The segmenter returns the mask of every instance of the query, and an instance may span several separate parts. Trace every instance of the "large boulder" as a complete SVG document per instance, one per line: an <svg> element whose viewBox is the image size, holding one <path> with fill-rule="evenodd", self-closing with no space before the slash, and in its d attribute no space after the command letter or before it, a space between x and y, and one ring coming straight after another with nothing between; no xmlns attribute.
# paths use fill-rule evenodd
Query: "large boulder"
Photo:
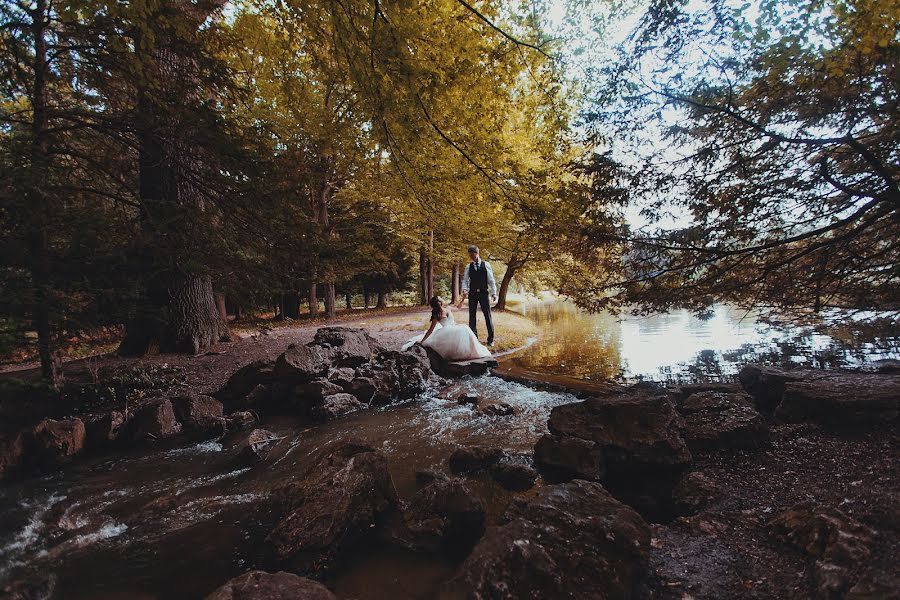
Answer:
<svg viewBox="0 0 900 600"><path fill-rule="evenodd" d="M170 399L151 402L138 409L130 421L130 425L133 430L133 439L140 441L155 440L169 438L182 432L182 427L176 416Z"/></svg>
<svg viewBox="0 0 900 600"><path fill-rule="evenodd" d="M118 411L110 411L110 412L94 416L85 421L86 435L86 440L85 444L87 449L102 449L117 441L126 421L125 415Z"/></svg>
<svg viewBox="0 0 900 600"><path fill-rule="evenodd" d="M255 429L240 438L235 444L237 448L237 461L243 465L251 465L266 460L281 439L273 432L263 429Z"/></svg>
<svg viewBox="0 0 900 600"><path fill-rule="evenodd" d="M761 416L754 407L752 398L745 394L707 391L693 394L680 402L679 409L684 421L684 436L689 448L694 451L722 448L760 448L768 442L768 431Z"/></svg>
<svg viewBox="0 0 900 600"><path fill-rule="evenodd" d="M346 442L324 449L315 460L277 493L288 507L286 513L266 539L276 559L291 567L293 571L304 574L321 574L330 570L341 557L361 543L374 531L374 526L386 512L396 506L397 496L384 454L361 442Z"/></svg>
<svg viewBox="0 0 900 600"><path fill-rule="evenodd" d="M455 474L463 474L476 472L487 468L500 461L504 454L503 450L499 448L473 445L474 446L457 447L451 454L448 460L448 465L451 472Z"/></svg>
<svg viewBox="0 0 900 600"><path fill-rule="evenodd" d="M710 504L720 495L720 490L717 484L704 473L697 471L693 471L683 475L673 490L673 499L678 511L687 514L693 514Z"/></svg>
<svg viewBox="0 0 900 600"><path fill-rule="evenodd" d="M415 494L409 503L404 504L398 524L388 529L387 535L390 542L415 552L443 552L451 556L464 556L480 538L484 530L486 508L484 503L463 480L453 478L434 480Z"/></svg>
<svg viewBox="0 0 900 600"><path fill-rule="evenodd" d="M376 373L381 373L393 382L392 397L400 399L410 399L426 391L429 383L434 374L427 355L422 347L414 346L407 351L385 351L378 354L376 359L372 365Z"/></svg>
<svg viewBox="0 0 900 600"><path fill-rule="evenodd" d="M900 414L900 375L888 375L865 373L836 373L829 376L812 380L787 382L785 386L781 401L776 410L776 417L785 422L811 421L827 425L852 425L872 423L888 423L897 419Z"/></svg>
<svg viewBox="0 0 900 600"><path fill-rule="evenodd" d="M83 450L86 437L86 430L83 422L77 418L63 420L45 419L35 426L31 431L26 440L26 454L25 458L32 466L47 467L54 467L68 462Z"/></svg>
<svg viewBox="0 0 900 600"><path fill-rule="evenodd" d="M331 395L345 392L343 388L323 377L320 377L299 385L294 388L294 402L299 411L303 413L309 413L315 407L321 405L324 398Z"/></svg>
<svg viewBox="0 0 900 600"><path fill-rule="evenodd" d="M680 433L681 421L671 402L664 396L625 395L608 398L594 398L581 402L557 406L552 410L548 423L549 432L560 437L569 437L596 442L602 448L607 475L649 473L664 470L681 470L691 462L691 455Z"/></svg>
<svg viewBox="0 0 900 600"><path fill-rule="evenodd" d="M230 580L211 594L206 596L206 600L337 600L335 596L321 583L286 572L269 573L262 571L251 571Z"/></svg>
<svg viewBox="0 0 900 600"><path fill-rule="evenodd" d="M605 464L601 445L594 441L574 437L546 434L537 441L534 450L534 460L548 481L567 481L573 479L582 479L596 481L602 479L605 474Z"/></svg>
<svg viewBox="0 0 900 600"><path fill-rule="evenodd" d="M811 376L810 371L786 371L774 367L752 364L742 368L738 374L738 378L742 386L753 398L758 409L770 413L780 403L786 384L791 381L798 381Z"/></svg>
<svg viewBox="0 0 900 600"><path fill-rule="evenodd" d="M345 391L349 391L352 380L356 377L355 369L347 367L340 367L336 368L332 368L329 372L327 377L329 381L341 387Z"/></svg>
<svg viewBox="0 0 900 600"><path fill-rule="evenodd" d="M598 483L576 480L569 483L541 488L533 498L514 497L497 527L490 528L442 591L440 597L445 600L466 599L513 600L523 598L608 598L627 599L634 596L634 588L646 569L650 544L650 529L635 511L617 501Z"/></svg>
<svg viewBox="0 0 900 600"><path fill-rule="evenodd" d="M258 360L242 367L232 374L225 386L213 395L222 402L229 411L245 407L244 401L254 388L258 386L266 386L274 381L274 361Z"/></svg>
<svg viewBox="0 0 900 600"><path fill-rule="evenodd" d="M312 343L328 350L334 367L347 367L354 368L370 361L373 355L384 349L368 333L365 329L341 327L324 327L317 330Z"/></svg>
<svg viewBox="0 0 900 600"><path fill-rule="evenodd" d="M874 542L875 532L835 508L820 506L810 502L802 502L780 513L769 522L769 529L774 537L798 547L815 560L815 576L818 598L829 599L842 598L853 583L861 566L867 564L871 556L871 547Z"/></svg>
<svg viewBox="0 0 900 600"><path fill-rule="evenodd" d="M311 410L311 416L320 421L329 421L337 418L365 407L356 397L350 394L341 392L324 397L318 405L314 406Z"/></svg>
<svg viewBox="0 0 900 600"><path fill-rule="evenodd" d="M492 478L505 488L514 491L523 491L529 489L534 485L538 475L537 471L530 465L514 461L503 461L494 464L489 468L489 472Z"/></svg>
<svg viewBox="0 0 900 600"><path fill-rule="evenodd" d="M331 365L332 354L328 349L312 344L306 345L290 344L285 351L276 360L274 370L275 378L280 381L298 384L307 382L326 375Z"/></svg>
<svg viewBox="0 0 900 600"><path fill-rule="evenodd" d="M468 361L458 361L452 362L447 360L431 348L419 346L414 346L414 348L422 348L425 352L429 360L431 370L443 377L452 378L458 378L466 376L477 376L486 374L490 369L498 366L498 362L492 357Z"/></svg>
<svg viewBox="0 0 900 600"><path fill-rule="evenodd" d="M188 431L200 434L220 433L225 431L224 411L223 404L211 396L191 394L175 397L171 399L173 409L178 420Z"/></svg>

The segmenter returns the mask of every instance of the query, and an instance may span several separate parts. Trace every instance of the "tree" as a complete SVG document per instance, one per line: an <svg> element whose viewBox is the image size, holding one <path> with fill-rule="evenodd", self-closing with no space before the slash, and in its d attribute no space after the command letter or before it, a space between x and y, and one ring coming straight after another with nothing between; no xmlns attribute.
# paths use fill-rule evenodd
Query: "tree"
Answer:
<svg viewBox="0 0 900 600"><path fill-rule="evenodd" d="M607 71L609 82L586 117L597 144L610 144L630 170L627 184L648 223L642 227L601 228L594 242L617 246L625 272L573 292L582 303L597 308L631 301L657 311L680 305L700 310L714 300L791 309L897 309L900 185L900 141L898 89L900 7L890 1L760 2L737 6L718 0L696 4L652 2L638 29L620 53L621 65ZM637 156L623 157L622 142L641 149Z"/></svg>

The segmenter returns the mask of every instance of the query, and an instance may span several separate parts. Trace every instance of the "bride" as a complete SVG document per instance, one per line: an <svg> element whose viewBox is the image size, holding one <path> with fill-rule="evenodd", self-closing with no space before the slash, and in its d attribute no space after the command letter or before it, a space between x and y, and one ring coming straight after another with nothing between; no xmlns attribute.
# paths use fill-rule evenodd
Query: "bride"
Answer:
<svg viewBox="0 0 900 600"><path fill-rule="evenodd" d="M481 344L468 326L455 324L450 307L441 297L433 296L429 303L432 309L430 326L426 333L412 338L403 345L404 351L415 344L431 348L448 361L462 361L490 357L491 353L486 347Z"/></svg>

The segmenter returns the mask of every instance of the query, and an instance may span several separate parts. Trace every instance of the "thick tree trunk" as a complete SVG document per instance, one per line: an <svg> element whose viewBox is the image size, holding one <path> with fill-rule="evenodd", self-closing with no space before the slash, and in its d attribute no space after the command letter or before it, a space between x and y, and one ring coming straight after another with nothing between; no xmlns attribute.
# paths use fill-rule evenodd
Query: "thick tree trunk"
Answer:
<svg viewBox="0 0 900 600"><path fill-rule="evenodd" d="M429 301L427 282L427 275L426 252L424 247L420 249L419 262L419 279L420 305L427 305Z"/></svg>
<svg viewBox="0 0 900 600"><path fill-rule="evenodd" d="M282 298L283 318L298 319L300 318L300 295L296 292L292 291L283 294Z"/></svg>
<svg viewBox="0 0 900 600"><path fill-rule="evenodd" d="M510 284L515 275L516 268L512 266L509 266L506 271L500 285L498 293L498 299L495 308L497 310L505 310L507 296Z"/></svg>
<svg viewBox="0 0 900 600"><path fill-rule="evenodd" d="M310 317L314 318L318 316L318 306L317 285L314 281L309 284L308 294L309 312Z"/></svg>
<svg viewBox="0 0 900 600"><path fill-rule="evenodd" d="M324 283L324 296L325 318L330 320L336 318L336 295L334 283Z"/></svg>
<svg viewBox="0 0 900 600"><path fill-rule="evenodd" d="M433 230L429 232L429 246L426 271L427 297L430 300L435 295L434 280L434 233Z"/></svg>
<svg viewBox="0 0 900 600"><path fill-rule="evenodd" d="M239 304L238 304L234 306L234 311L235 321L241 321L243 318L243 310L241 305Z"/></svg>
<svg viewBox="0 0 900 600"><path fill-rule="evenodd" d="M349 293L345 293L345 302L346 308L348 311L352 310L352 295Z"/></svg>
<svg viewBox="0 0 900 600"><path fill-rule="evenodd" d="M370 297L371 291L368 285L363 285L363 292L364 308L368 308L370 305Z"/></svg>
<svg viewBox="0 0 900 600"><path fill-rule="evenodd" d="M455 304L459 301L461 288L459 275L460 271L460 262L456 261L453 265L451 279L451 303Z"/></svg>
<svg viewBox="0 0 900 600"><path fill-rule="evenodd" d="M227 317L226 300L224 294L216 293L214 296L217 310L222 321L227 323Z"/></svg>
<svg viewBox="0 0 900 600"><path fill-rule="evenodd" d="M382 309L386 307L386 293L380 289L377 294L377 301L376 308Z"/></svg>

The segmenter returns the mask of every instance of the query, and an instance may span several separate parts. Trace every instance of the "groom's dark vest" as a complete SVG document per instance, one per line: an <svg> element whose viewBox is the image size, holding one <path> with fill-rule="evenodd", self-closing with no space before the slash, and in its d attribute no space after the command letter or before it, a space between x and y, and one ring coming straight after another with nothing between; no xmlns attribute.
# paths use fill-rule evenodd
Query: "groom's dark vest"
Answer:
<svg viewBox="0 0 900 600"><path fill-rule="evenodd" d="M475 262L469 264L469 278L470 282L469 287L471 295L487 293L488 289L488 281L487 270L484 262L482 260L480 268L476 268Z"/></svg>

